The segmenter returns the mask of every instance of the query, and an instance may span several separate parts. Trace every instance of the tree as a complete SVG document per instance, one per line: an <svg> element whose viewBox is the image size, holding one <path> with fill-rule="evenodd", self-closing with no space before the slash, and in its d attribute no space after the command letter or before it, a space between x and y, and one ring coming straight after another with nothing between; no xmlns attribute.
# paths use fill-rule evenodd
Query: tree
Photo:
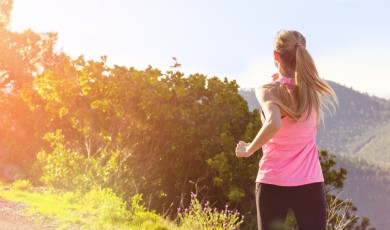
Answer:
<svg viewBox="0 0 390 230"><path fill-rule="evenodd" d="M44 126L37 117L32 116L31 112L28 106L22 99L20 95L22 87L30 87L35 76L42 72L44 68L53 64L56 60L56 55L53 50L53 46L56 41L56 34L50 33L39 34L29 30L19 33L13 32L8 29L13 2L12 0L4 0L0 2L0 107L2 110L0 128L1 137L0 142L1 147L0 152L0 161L1 169L0 174L7 179L12 180L16 178L11 174L17 174L20 176L26 175L30 169L36 153L42 143L39 133Z"/></svg>
<svg viewBox="0 0 390 230"><path fill-rule="evenodd" d="M60 130L64 135L64 145L87 157L101 157L102 151L121 151L125 155L128 174L122 174L123 180L118 188L121 193L131 195L135 192L141 192L151 199L156 199L154 208L161 209L161 203L168 205L179 202L178 194L190 194L193 188L191 182L202 178L208 186L205 196L218 198L221 205L229 201L234 202L238 205L240 200L247 195L241 185L235 183L247 184L252 183L253 176L242 177L241 173L248 175L246 164L235 157L232 151L236 142L246 136L253 135L253 125L259 125L258 115L249 112L246 101L238 94L238 85L233 81L222 81L215 77L207 79L204 75L196 74L185 77L179 72L168 72L164 76L160 71L150 67L143 71L117 66L109 68L104 57L100 62L86 61L81 57L76 60L72 60L65 56L52 68L46 68L43 73L35 78L33 88L24 96L31 108L37 108L36 112L41 114L48 113L47 122L50 131ZM131 157L124 153L131 149ZM35 101L40 101L40 106L36 107ZM224 173L230 168L229 174Z"/></svg>
<svg viewBox="0 0 390 230"><path fill-rule="evenodd" d="M0 3L0 27L4 28L5 27L9 25L10 19L10 14L12 10L13 2L13 0L2 0Z"/></svg>

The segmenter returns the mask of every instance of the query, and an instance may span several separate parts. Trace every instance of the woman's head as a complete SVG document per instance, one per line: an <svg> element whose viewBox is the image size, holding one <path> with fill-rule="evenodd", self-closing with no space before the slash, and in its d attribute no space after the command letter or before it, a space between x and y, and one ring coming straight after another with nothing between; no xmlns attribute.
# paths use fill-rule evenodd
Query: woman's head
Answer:
<svg viewBox="0 0 390 230"><path fill-rule="evenodd" d="M276 61L281 65L281 70L288 73L295 71L296 63L296 53L297 49L306 47L306 39L302 34L297 31L291 30L282 30L277 33L275 40L275 49L274 53Z"/></svg>
<svg viewBox="0 0 390 230"><path fill-rule="evenodd" d="M306 48L306 39L300 32L292 30L282 30L277 33L275 40L275 60L278 64L279 70L283 76L294 76L296 84L296 86L293 92L293 98L285 98L292 93L286 94L287 89L282 86L276 92L277 103L288 113L288 115L296 120L300 118L305 112L309 117L313 109L318 115L319 120L322 116L322 106L328 107L329 104L332 108L337 103L337 99L336 95L330 86L324 81L320 79L314 62L310 54ZM290 103L292 99L295 103Z"/></svg>

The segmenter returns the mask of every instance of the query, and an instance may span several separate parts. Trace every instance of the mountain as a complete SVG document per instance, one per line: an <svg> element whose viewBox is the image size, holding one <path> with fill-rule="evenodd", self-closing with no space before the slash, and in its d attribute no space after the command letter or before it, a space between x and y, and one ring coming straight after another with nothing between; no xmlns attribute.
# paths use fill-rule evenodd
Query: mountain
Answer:
<svg viewBox="0 0 390 230"><path fill-rule="evenodd" d="M390 100L387 100L371 96L341 85L334 82L328 81L328 84L333 88L337 95L339 100L339 106L333 114L325 114L324 124L320 124L317 136L317 142L319 149L325 149L337 156L336 160L339 166L345 168L348 172L344 187L344 191L342 197L351 199L354 204L358 207L358 212L359 216L366 216L370 218L371 224L379 230L386 229L390 226L390 218L387 217L390 210L390 170ZM241 89L240 94L247 100L250 110L258 109L259 105L255 96L254 89Z"/></svg>
<svg viewBox="0 0 390 230"><path fill-rule="evenodd" d="M339 107L333 116L325 116L325 127L321 126L318 133L317 142L320 148L325 148L338 154L351 154L362 158L370 162L378 164L385 164L390 165L390 101L367 95L333 82L328 82L330 86L334 89L339 99Z"/></svg>
<svg viewBox="0 0 390 230"><path fill-rule="evenodd" d="M371 164L364 160L355 156L337 156L336 161L339 166L347 169L347 178L345 181L343 191L340 196L341 198L350 200L358 209L358 216L365 216L369 217L372 226L379 230L389 229L390 223L390 218L388 218L388 213L390 213L390 170L386 170L376 165Z"/></svg>

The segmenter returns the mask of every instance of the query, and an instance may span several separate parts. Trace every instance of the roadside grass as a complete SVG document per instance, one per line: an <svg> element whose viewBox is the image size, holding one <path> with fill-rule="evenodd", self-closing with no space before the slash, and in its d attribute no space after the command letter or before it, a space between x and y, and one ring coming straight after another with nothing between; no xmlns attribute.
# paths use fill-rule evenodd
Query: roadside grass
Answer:
<svg viewBox="0 0 390 230"><path fill-rule="evenodd" d="M217 230L232 229L238 229L243 222L244 216L237 211L229 210L227 204L224 210L219 210L211 207L209 202L202 203L196 198L196 194L191 194L191 201L188 207L182 209L178 208L178 213L179 223L176 223L161 216L152 211L147 210L142 204L142 195L138 194L131 198L131 204L127 204L110 189L103 189L97 188L85 193L76 191L65 192L57 191L47 188L33 188L28 180L20 180L6 187L0 183L0 197L7 200L21 202L27 205L26 211L26 215L31 216L39 223L54 223L56 229L92 229L138 230L177 230L200 229L213 229Z"/></svg>
<svg viewBox="0 0 390 230"><path fill-rule="evenodd" d="M0 189L0 197L8 200L21 202L27 204L26 215L34 216L38 216L37 222L42 222L49 218L59 223L58 229L141 229L155 230L174 229L176 225L153 212L147 211L140 203L143 199L139 194L133 197L131 206L128 210L126 203L120 198L110 189L95 189L84 194L80 192L55 192L48 189L34 189L25 181L19 181L10 185L8 189Z"/></svg>

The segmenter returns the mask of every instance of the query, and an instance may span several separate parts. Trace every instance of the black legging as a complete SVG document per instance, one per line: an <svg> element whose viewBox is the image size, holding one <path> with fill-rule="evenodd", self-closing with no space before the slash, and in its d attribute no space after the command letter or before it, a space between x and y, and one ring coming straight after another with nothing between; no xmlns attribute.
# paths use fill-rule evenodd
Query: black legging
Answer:
<svg viewBox="0 0 390 230"><path fill-rule="evenodd" d="M300 186L286 187L260 183L256 183L256 200L257 212L258 230L270 230L283 229L283 228L289 207L293 210L296 219L298 223L299 230L326 230L326 204L324 192L324 187L323 183L314 183Z"/></svg>

